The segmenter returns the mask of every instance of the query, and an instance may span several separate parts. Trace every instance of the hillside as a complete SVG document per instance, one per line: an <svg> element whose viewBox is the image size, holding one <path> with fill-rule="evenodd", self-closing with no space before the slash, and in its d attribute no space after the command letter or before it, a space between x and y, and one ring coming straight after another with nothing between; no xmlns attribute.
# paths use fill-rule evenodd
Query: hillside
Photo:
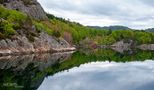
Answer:
<svg viewBox="0 0 154 90"><path fill-rule="evenodd" d="M69 33L72 39L72 42L76 44L80 44L80 42L83 42L87 44L91 43L90 44L94 43L99 44L110 45L118 41L122 40L126 40L126 41L130 39L133 40L138 44L145 44L154 43L153 40L154 42L154 33L142 31L138 31L130 29L128 30L121 30L123 29L117 30L110 30L102 28L98 29L99 28L94 28L83 26L77 23L68 21L61 18L58 18L52 15L48 14L48 16L52 21L52 26L57 27L59 28L52 28L54 29L58 29L56 30L60 31L61 35L64 36L64 32L65 32Z"/></svg>
<svg viewBox="0 0 154 90"><path fill-rule="evenodd" d="M146 31L150 32L154 32L154 28L149 28L151 29L146 29Z"/></svg>
<svg viewBox="0 0 154 90"><path fill-rule="evenodd" d="M57 33L57 31L51 29L50 25L47 25L51 23L47 16L46 15L46 14L40 5L36 0L29 0L29 2L26 0L13 0L7 1L9 0L3 0L5 1L1 2L0 9L0 55L17 54L37 53L46 52L52 52L63 51L74 50L75 48L70 45L67 41L60 37Z"/></svg>
<svg viewBox="0 0 154 90"><path fill-rule="evenodd" d="M150 44L154 43L154 33L142 31L126 30L130 28L118 26L112 30L105 28L99 28L101 29L95 28L87 27L75 22L71 22L66 20L65 19L56 17L50 14L46 14L40 4L35 0L13 0L7 1L9 0L3 0L2 2L1 0L0 13L0 45L1 51L0 49L0 54L4 55L7 54L31 53L40 52L53 52L62 51L75 50L74 45L78 47L95 48L99 45L114 45L118 42L122 40L128 43L132 40L135 45ZM119 28L123 28L125 30L123 30Z"/></svg>

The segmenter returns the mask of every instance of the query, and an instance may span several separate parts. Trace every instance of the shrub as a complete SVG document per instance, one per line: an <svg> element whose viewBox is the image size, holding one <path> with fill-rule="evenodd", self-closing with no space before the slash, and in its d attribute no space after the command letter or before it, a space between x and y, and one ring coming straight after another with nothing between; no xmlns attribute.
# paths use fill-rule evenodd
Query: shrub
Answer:
<svg viewBox="0 0 154 90"><path fill-rule="evenodd" d="M5 35L1 33L0 34L0 40L3 39L5 39Z"/></svg>
<svg viewBox="0 0 154 90"><path fill-rule="evenodd" d="M6 36L7 37L12 36L10 35L15 35L16 33L16 32L13 28L13 24L9 23L6 21L2 21L1 23L0 21L0 25L1 31L0 32Z"/></svg>
<svg viewBox="0 0 154 90"><path fill-rule="evenodd" d="M23 13L18 11L14 10L7 9L1 6L0 7L0 17L8 21L9 22L15 22L20 23L26 20L27 17L26 14Z"/></svg>
<svg viewBox="0 0 154 90"><path fill-rule="evenodd" d="M33 23L35 26L38 33L41 33L39 32L44 31L50 35L52 35L53 32L52 29L50 29L47 25L34 21L33 22Z"/></svg>
<svg viewBox="0 0 154 90"><path fill-rule="evenodd" d="M20 28L21 27L21 23L23 23L27 18L28 17L24 14L15 10L10 10L5 8L1 6L0 7L0 15L1 19L0 24L1 34L3 34L6 38L16 34L16 30Z"/></svg>
<svg viewBox="0 0 154 90"><path fill-rule="evenodd" d="M55 32L54 30L52 35L58 38L61 37L61 33L60 32L55 30Z"/></svg>

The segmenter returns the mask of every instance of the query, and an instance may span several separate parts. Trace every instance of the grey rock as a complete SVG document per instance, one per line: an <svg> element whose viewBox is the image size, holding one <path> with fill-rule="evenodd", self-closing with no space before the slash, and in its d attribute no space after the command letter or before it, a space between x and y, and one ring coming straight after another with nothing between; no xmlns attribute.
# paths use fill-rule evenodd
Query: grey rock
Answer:
<svg viewBox="0 0 154 90"><path fill-rule="evenodd" d="M143 45L139 45L138 48L142 50L154 50L154 44L141 44Z"/></svg>
<svg viewBox="0 0 154 90"><path fill-rule="evenodd" d="M123 51L126 51L131 50L132 44L133 46L133 41L131 40L128 41L130 42L124 42L124 40L120 40L122 41L117 42L110 46L110 48L118 52L123 53L125 52Z"/></svg>
<svg viewBox="0 0 154 90"><path fill-rule="evenodd" d="M0 48L2 49L3 48L7 48L8 47L6 41L5 40L1 40L0 43Z"/></svg>
<svg viewBox="0 0 154 90"><path fill-rule="evenodd" d="M14 40L9 39L1 40L0 41L0 55L16 54L23 53L32 53L49 52L53 52L57 51L58 52L62 51L75 50L75 48L70 45L63 39L58 39L49 35L48 34L43 32L38 35L38 36L34 38L34 42L30 42L26 36L27 36L26 33L21 30L19 30L19 31L21 35L16 36L16 39ZM4 1L0 1L0 5L1 4L7 8L11 9L18 10L25 13L31 17L32 18L40 20L48 20L46 14L41 6L37 1L38 0L2 0ZM32 31L35 32L35 26L30 26L32 27ZM26 28L26 25L25 26Z"/></svg>
<svg viewBox="0 0 154 90"><path fill-rule="evenodd" d="M48 19L45 12L44 11L40 4L35 0L6 0L6 1L2 3L4 7L5 6L7 8L17 10L25 13L31 17L35 19L42 20L48 20Z"/></svg>
<svg viewBox="0 0 154 90"><path fill-rule="evenodd" d="M34 42L30 42L27 38L28 37L22 36L17 36L17 39L16 40L12 40L8 39L2 40L0 42L0 54L3 55L13 54L28 53L33 53L48 52L54 52L67 51L71 51L76 49L73 47L63 39L58 39L48 35L47 33L42 32L39 37L36 37Z"/></svg>

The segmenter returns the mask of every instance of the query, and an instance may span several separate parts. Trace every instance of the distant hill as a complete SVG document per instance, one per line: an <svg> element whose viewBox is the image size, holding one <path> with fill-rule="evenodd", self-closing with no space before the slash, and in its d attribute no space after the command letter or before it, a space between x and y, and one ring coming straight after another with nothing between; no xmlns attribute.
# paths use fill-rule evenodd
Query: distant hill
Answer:
<svg viewBox="0 0 154 90"><path fill-rule="evenodd" d="M138 29L132 29L128 27L124 26L120 26L116 25L118 26L107 26L103 27L97 26L87 26L91 28L100 29L111 30L115 31L113 30L140 30ZM154 28L149 28L147 29L143 30L149 32L154 32Z"/></svg>
<svg viewBox="0 0 154 90"><path fill-rule="evenodd" d="M146 29L146 31L150 32L154 32L154 28L149 28L151 29Z"/></svg>
<svg viewBox="0 0 154 90"><path fill-rule="evenodd" d="M113 30L130 30L132 29L125 26L107 26L103 27L95 26L89 26L89 27L98 29L102 29Z"/></svg>

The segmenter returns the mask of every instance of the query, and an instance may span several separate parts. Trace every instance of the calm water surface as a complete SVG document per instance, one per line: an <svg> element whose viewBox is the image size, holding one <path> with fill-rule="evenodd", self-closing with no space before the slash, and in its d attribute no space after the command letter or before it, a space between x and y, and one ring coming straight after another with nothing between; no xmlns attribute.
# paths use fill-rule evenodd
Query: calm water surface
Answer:
<svg viewBox="0 0 154 90"><path fill-rule="evenodd" d="M38 90L154 90L154 61L148 60L147 61L141 62L120 63L110 62L112 63L106 62L95 62L82 65L80 67L76 67L69 70L64 71L56 74L53 76L45 78L45 79L42 84L39 88Z"/></svg>
<svg viewBox="0 0 154 90"><path fill-rule="evenodd" d="M118 52L111 50L80 50L82 51L60 53L35 55L13 56L0 57L0 90L154 90L154 51L140 51L142 50L132 51Z"/></svg>

